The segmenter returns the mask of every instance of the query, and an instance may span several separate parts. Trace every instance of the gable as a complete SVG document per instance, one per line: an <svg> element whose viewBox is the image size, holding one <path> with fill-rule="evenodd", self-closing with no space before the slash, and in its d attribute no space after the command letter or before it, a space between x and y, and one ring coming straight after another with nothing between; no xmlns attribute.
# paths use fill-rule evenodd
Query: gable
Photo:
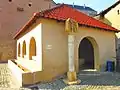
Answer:
<svg viewBox="0 0 120 90"><path fill-rule="evenodd" d="M118 5L114 8L111 10L106 14L105 15L104 17L110 22L111 22L111 26L116 27L114 28L120 29L120 22L119 24L120 20L120 4Z"/></svg>
<svg viewBox="0 0 120 90"><path fill-rule="evenodd" d="M119 0L112 5L103 11L101 11L98 15L104 16L106 14L113 9L120 4L120 0Z"/></svg>

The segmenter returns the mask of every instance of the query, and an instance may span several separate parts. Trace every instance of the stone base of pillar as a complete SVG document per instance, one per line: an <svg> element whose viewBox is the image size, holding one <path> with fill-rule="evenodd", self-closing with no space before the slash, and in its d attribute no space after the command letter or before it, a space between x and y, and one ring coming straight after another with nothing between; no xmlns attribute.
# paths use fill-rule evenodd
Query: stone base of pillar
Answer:
<svg viewBox="0 0 120 90"><path fill-rule="evenodd" d="M81 80L77 80L76 72L67 72L67 75L68 79L63 80L65 83L69 85L78 84L82 81Z"/></svg>
<svg viewBox="0 0 120 90"><path fill-rule="evenodd" d="M65 84L72 85L77 85L81 83L81 80L77 79L79 80L71 81L71 82L67 79L65 79L63 80Z"/></svg>
<svg viewBox="0 0 120 90"><path fill-rule="evenodd" d="M74 72L67 72L67 76L69 81L72 82L72 81L76 81L77 78L75 70Z"/></svg>

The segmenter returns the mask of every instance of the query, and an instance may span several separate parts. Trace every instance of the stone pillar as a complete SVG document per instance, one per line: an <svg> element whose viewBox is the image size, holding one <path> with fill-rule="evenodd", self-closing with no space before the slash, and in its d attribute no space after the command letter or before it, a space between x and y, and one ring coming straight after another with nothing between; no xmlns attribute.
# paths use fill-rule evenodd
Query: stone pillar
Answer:
<svg viewBox="0 0 120 90"><path fill-rule="evenodd" d="M68 35L68 52L69 66L69 71L71 72L75 71L74 62L74 35Z"/></svg>
<svg viewBox="0 0 120 90"><path fill-rule="evenodd" d="M80 83L80 80L77 80L77 78L75 68L75 59L74 61L75 57L74 59L75 54L74 56L75 52L74 53L75 49L74 51L75 47L75 44L74 46L75 38L74 34L77 32L78 28L78 23L75 21L69 18L66 20L66 26L65 31L68 32L68 62L69 66L68 64L68 70L67 74L68 80L64 80L65 83L70 84L76 84Z"/></svg>
<svg viewBox="0 0 120 90"><path fill-rule="evenodd" d="M68 79L70 82L75 81L76 81L76 75L75 68L74 55L74 35L70 34L68 36L68 56L69 68L68 67L69 70L67 74L68 78Z"/></svg>

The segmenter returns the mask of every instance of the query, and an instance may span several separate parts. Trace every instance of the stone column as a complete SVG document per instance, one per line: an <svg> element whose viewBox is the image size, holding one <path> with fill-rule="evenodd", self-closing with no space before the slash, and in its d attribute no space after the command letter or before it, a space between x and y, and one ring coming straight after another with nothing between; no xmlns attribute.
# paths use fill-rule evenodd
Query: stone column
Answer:
<svg viewBox="0 0 120 90"><path fill-rule="evenodd" d="M72 72L75 70L74 65L74 35L68 35L68 52L69 66L69 71Z"/></svg>
<svg viewBox="0 0 120 90"><path fill-rule="evenodd" d="M75 65L74 58L74 35L73 34L69 34L68 37L68 56L69 68L68 67L69 70L67 74L68 75L68 79L71 83L71 81L75 81L76 79Z"/></svg>
<svg viewBox="0 0 120 90"><path fill-rule="evenodd" d="M75 46L74 48L75 44L74 46L75 38L74 34L77 32L78 28L78 23L75 21L69 18L66 20L66 22L65 31L68 32L68 63L69 65L67 74L68 80L65 80L65 83L70 84L76 84L80 83L80 80L77 80L75 68L74 55L75 57L74 53L74 50Z"/></svg>

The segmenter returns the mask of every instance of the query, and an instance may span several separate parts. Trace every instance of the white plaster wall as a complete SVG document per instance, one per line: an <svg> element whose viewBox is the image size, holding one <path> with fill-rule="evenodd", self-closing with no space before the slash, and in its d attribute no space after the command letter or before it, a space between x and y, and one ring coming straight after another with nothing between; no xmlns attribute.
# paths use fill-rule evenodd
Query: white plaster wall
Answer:
<svg viewBox="0 0 120 90"><path fill-rule="evenodd" d="M16 78L21 88L22 84L22 73L24 73L24 71L23 71L16 65L10 60L8 60L8 67L11 71L12 73Z"/></svg>
<svg viewBox="0 0 120 90"><path fill-rule="evenodd" d="M35 38L36 44L36 55L35 60L42 70L42 42L41 44L42 41L41 36L42 38L41 34L42 36L41 32L42 34L41 30L42 28L42 24L38 24L35 28L32 29L34 30L32 30L17 40L17 59L19 60L23 59L24 60L29 60L29 48L30 40L33 36ZM25 58L22 58L22 43L23 45L24 39L26 43L26 53ZM20 42L21 48L20 46L21 51L20 49L21 53L20 51L21 54L20 55L21 57L18 57L18 45Z"/></svg>

